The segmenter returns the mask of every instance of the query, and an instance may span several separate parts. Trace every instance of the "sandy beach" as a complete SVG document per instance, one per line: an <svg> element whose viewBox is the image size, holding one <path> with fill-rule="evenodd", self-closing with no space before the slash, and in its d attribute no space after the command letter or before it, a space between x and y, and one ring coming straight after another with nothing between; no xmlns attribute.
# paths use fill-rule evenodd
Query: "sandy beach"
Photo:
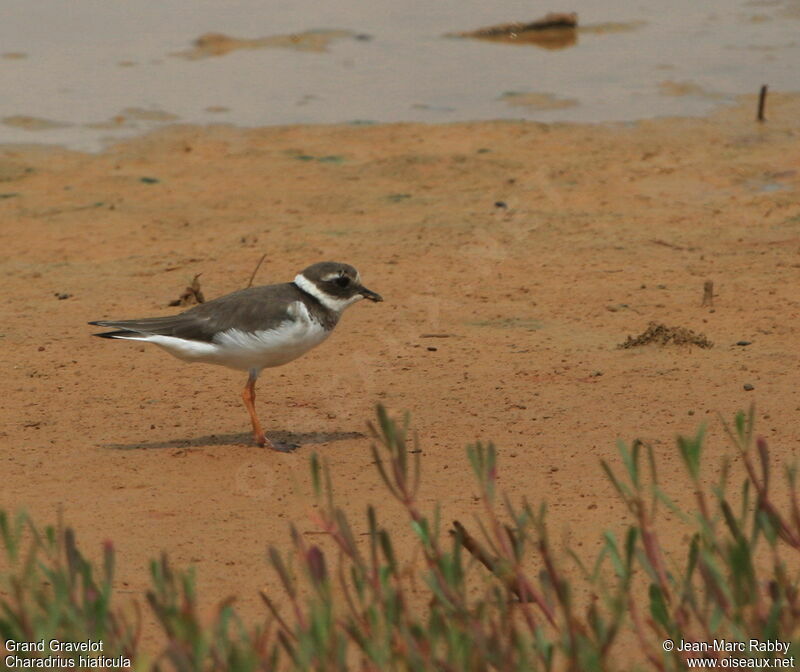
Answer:
<svg viewBox="0 0 800 672"><path fill-rule="evenodd" d="M372 463L367 425L378 402L397 414L409 410L423 450L423 503L441 502L445 515L469 519L479 508L463 446L476 440L493 440L499 449L500 486L514 499L548 500L553 534L592 556L600 546L600 531L621 525L623 507L601 472L599 459L617 460L616 441L639 438L654 445L662 475L678 501L691 496L673 438L706 424L709 479L725 455L734 455L719 421L755 403L758 433L768 438L776 464L789 463L800 440L797 397L800 257L800 97L771 93L766 124L754 121L754 97L702 119L659 119L626 124L578 125L506 121L436 125L406 124L258 128L171 126L92 155L31 145L0 148L0 268L4 284L0 344L5 386L0 415L3 510L28 510L41 524L54 522L60 510L90 556L99 557L102 541L112 539L118 552L117 588L141 603L150 560L165 551L177 566L196 566L200 599L209 611L231 594L247 620L265 615L257 591L278 585L264 558L268 544L283 545L290 520L302 531L314 531L308 462L314 450L329 461L341 500L357 520L371 502L402 540L411 534L397 507L387 499ZM322 259L349 262L386 302L351 307L330 340L298 361L262 375L257 404L268 435L300 444L292 455L268 452L251 445L248 418L239 396L246 377L223 368L185 364L152 347L92 338L89 320L166 315L181 309L169 306L197 274L207 300L244 287L263 253L255 284L289 281L303 267ZM702 334L714 347L668 344L618 348L653 322ZM703 300L707 281L713 282L713 300ZM667 542L682 553L683 537Z"/></svg>

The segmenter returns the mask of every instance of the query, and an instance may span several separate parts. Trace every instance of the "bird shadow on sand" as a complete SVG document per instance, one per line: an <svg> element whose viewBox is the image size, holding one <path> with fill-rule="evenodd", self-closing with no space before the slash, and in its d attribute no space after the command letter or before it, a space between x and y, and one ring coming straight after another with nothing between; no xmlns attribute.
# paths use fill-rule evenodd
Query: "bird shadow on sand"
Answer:
<svg viewBox="0 0 800 672"><path fill-rule="evenodd" d="M248 445L256 447L250 433L210 434L193 438L180 438L158 441L144 441L123 444L117 443L100 444L103 448L122 451L133 450L150 450L200 448L205 448L217 446ZM276 431L267 433L267 437L280 452L290 452L305 445L322 444L338 441L365 438L365 434L358 432L305 432Z"/></svg>

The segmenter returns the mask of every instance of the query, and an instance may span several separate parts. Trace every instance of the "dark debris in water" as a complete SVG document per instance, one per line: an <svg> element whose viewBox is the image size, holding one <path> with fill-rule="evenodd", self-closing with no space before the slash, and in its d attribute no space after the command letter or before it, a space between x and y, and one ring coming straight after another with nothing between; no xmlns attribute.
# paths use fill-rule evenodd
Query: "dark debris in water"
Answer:
<svg viewBox="0 0 800 672"><path fill-rule="evenodd" d="M472 31L462 33L459 35L470 37L502 37L517 36L522 33L558 29L576 29L578 21L576 13L549 13L543 18L528 22L515 22L491 26Z"/></svg>
<svg viewBox="0 0 800 672"><path fill-rule="evenodd" d="M618 345L621 350L650 344L667 345L671 344L680 345L691 345L703 348L710 348L714 345L703 333L699 334L689 329L682 327L668 327L662 323L650 322L646 330L636 337L629 336L625 342Z"/></svg>
<svg viewBox="0 0 800 672"><path fill-rule="evenodd" d="M551 13L540 19L529 22L516 22L491 26L472 31L457 33L456 36L514 43L525 43L532 44L549 49L558 49L574 45L576 41L577 13Z"/></svg>

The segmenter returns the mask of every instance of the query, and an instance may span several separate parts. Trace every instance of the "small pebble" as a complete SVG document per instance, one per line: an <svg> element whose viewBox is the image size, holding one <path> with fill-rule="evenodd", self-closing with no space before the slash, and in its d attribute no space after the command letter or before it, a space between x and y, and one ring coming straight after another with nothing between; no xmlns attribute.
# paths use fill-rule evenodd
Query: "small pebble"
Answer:
<svg viewBox="0 0 800 672"><path fill-rule="evenodd" d="M39 346L38 349L39 352L45 351L45 347L43 346Z"/></svg>
<svg viewBox="0 0 800 672"><path fill-rule="evenodd" d="M438 348L433 346L428 346L427 349L429 351L434 352L438 350Z"/></svg>
<svg viewBox="0 0 800 672"><path fill-rule="evenodd" d="M737 341L735 345L740 346L747 346L751 344L752 343L751 341L741 340L739 341Z"/></svg>
<svg viewBox="0 0 800 672"><path fill-rule="evenodd" d="M500 208L506 208L508 207L505 201L496 201L494 204L495 207Z"/></svg>
<svg viewBox="0 0 800 672"><path fill-rule="evenodd" d="M748 383L743 386L745 391L751 391L755 389L753 385Z"/></svg>

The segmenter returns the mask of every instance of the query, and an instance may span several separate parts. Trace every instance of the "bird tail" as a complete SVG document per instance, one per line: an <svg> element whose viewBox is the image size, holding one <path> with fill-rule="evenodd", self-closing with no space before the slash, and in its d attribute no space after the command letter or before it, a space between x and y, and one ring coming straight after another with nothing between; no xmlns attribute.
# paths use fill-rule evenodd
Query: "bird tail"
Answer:
<svg viewBox="0 0 800 672"><path fill-rule="evenodd" d="M112 339L136 339L137 337L141 338L144 334L135 331L125 330L115 330L117 331L102 332L93 334L94 336Z"/></svg>
<svg viewBox="0 0 800 672"><path fill-rule="evenodd" d="M136 320L110 320L92 321L87 323L94 326L109 327L115 330L93 334L98 337L109 338L136 339L150 335L169 334L175 325L174 315L160 318L148 318Z"/></svg>

